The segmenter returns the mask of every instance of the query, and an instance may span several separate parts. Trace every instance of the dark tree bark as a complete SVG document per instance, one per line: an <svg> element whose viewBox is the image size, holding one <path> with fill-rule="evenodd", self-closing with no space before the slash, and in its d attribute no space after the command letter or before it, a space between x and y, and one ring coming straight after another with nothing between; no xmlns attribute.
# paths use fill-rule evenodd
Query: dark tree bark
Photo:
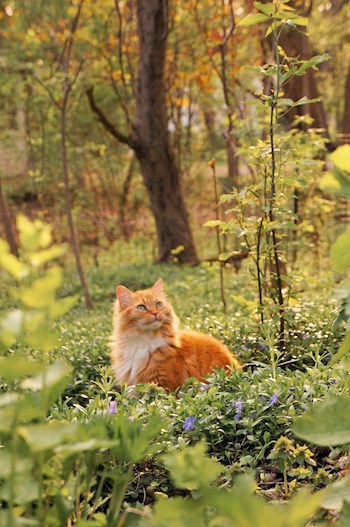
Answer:
<svg viewBox="0 0 350 527"><path fill-rule="evenodd" d="M168 26L167 13L167 2L163 0L137 0L137 12L140 49L140 55L138 71L137 100L137 105L134 137L136 145L135 152L139 160L143 177L149 196L152 210L155 216L158 239L158 261L165 261L171 259L171 250L183 245L184 249L178 256L181 261L197 263L198 259L196 253L181 188L180 176L169 141L165 93L164 71Z"/></svg>
<svg viewBox="0 0 350 527"><path fill-rule="evenodd" d="M4 228L5 236L6 240L9 245L11 253L17 257L18 257L18 247L11 220L6 198L3 188L2 184L1 175L0 178L0 218Z"/></svg>
<svg viewBox="0 0 350 527"><path fill-rule="evenodd" d="M347 134L347 142L350 142L350 62L349 62L347 75L345 83L344 107L342 134Z"/></svg>
<svg viewBox="0 0 350 527"><path fill-rule="evenodd" d="M287 97L295 101L305 96L312 100L320 96L317 86L314 70L311 68L306 71L305 75L293 77L286 85L284 90ZM310 48L308 37L302 30L289 29L284 31L280 38L280 44L289 57L298 57L302 60L310 59L312 55ZM287 115L290 120L296 115L309 114L313 119L313 127L322 130L323 135L328 138L328 127L326 115L322 101L321 101L293 108Z"/></svg>
<svg viewBox="0 0 350 527"><path fill-rule="evenodd" d="M172 250L183 245L183 250L176 255L180 262L194 264L199 263L193 239L181 186L180 174L169 142L165 92L164 70L168 29L168 0L137 0L137 15L140 50L136 99L136 117L132 126L133 130L129 135L122 134L109 120L95 102L92 89L87 91L90 106L106 129L120 141L129 145L135 152L150 200L151 207L155 220L158 239L158 262L172 260Z"/></svg>
<svg viewBox="0 0 350 527"><path fill-rule="evenodd" d="M279 39L279 43L286 53L287 57L296 57L302 60L310 59L314 53L310 49L310 45L307 33L302 27L295 29L291 27L283 30ZM306 71L305 75L292 77L284 87L285 96L295 101L300 99L305 96L311 99L318 98L320 94L317 87L317 83L314 70L311 68ZM323 136L328 140L327 148L332 151L335 147L329 140L327 117L323 104L321 99L321 101L293 108L286 114L286 118L290 123L296 115L302 115L309 114L313 119L313 128L319 129ZM303 16L309 16L314 3L301 0L290 0L289 5L296 10ZM264 4L270 0L263 0Z"/></svg>

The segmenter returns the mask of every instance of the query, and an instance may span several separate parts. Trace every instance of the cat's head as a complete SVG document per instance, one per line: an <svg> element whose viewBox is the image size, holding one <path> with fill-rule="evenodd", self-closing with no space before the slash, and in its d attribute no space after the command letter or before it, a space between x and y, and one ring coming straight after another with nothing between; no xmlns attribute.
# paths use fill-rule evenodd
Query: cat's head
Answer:
<svg viewBox="0 0 350 527"><path fill-rule="evenodd" d="M151 288L134 292L122 285L118 286L116 290L118 309L118 313L123 322L124 329L134 329L144 332L154 332L165 326L169 327L177 323L177 318L163 291L163 282L160 278Z"/></svg>

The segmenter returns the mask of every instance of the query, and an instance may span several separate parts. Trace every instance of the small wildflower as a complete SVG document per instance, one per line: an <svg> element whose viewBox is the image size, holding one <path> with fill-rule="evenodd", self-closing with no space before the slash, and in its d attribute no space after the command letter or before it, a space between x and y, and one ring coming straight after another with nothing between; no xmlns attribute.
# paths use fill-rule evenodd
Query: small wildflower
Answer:
<svg viewBox="0 0 350 527"><path fill-rule="evenodd" d="M200 386L200 390L203 391L208 391L210 387L210 385L208 384L203 384Z"/></svg>
<svg viewBox="0 0 350 527"><path fill-rule="evenodd" d="M279 392L277 392L273 394L270 398L269 403L269 407L271 407L275 405L278 401Z"/></svg>
<svg viewBox="0 0 350 527"><path fill-rule="evenodd" d="M128 419L130 422L134 422L135 418L133 416L129 416Z"/></svg>
<svg viewBox="0 0 350 527"><path fill-rule="evenodd" d="M244 407L244 403L241 397L236 401L232 401L230 404L231 407L235 407L237 410L237 412L241 413Z"/></svg>
<svg viewBox="0 0 350 527"><path fill-rule="evenodd" d="M239 421L241 417L241 412L237 412L234 417L234 419L236 422L240 422Z"/></svg>
<svg viewBox="0 0 350 527"><path fill-rule="evenodd" d="M116 414L116 401L110 401L109 408L109 409L108 413L111 414Z"/></svg>
<svg viewBox="0 0 350 527"><path fill-rule="evenodd" d="M265 344L259 343L258 344L257 346L259 350L263 352L268 351L269 347Z"/></svg>
<svg viewBox="0 0 350 527"><path fill-rule="evenodd" d="M234 417L234 419L237 423L240 420L243 408L244 408L244 403L241 397L236 401L232 401L229 405L235 408L236 408L236 413Z"/></svg>
<svg viewBox="0 0 350 527"><path fill-rule="evenodd" d="M183 425L183 430L186 431L186 432L191 430L194 429L194 425L196 421L196 417L190 416L186 418Z"/></svg>

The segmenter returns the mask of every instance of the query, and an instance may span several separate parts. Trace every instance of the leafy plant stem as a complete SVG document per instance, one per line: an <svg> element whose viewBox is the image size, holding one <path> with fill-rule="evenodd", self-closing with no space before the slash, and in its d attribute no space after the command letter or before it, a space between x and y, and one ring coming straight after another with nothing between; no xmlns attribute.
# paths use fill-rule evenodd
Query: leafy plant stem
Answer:
<svg viewBox="0 0 350 527"><path fill-rule="evenodd" d="M12 447L11 450L11 461L9 483L9 501L8 520L7 527L14 527L13 516L14 505L15 493L15 481L16 467L17 445L17 436L16 431L18 412L18 405L15 405L14 410L14 418L11 433L12 437L11 442Z"/></svg>
<svg viewBox="0 0 350 527"><path fill-rule="evenodd" d="M285 497L288 497L289 493L289 488L288 483L287 472L288 466L286 461L284 462L283 473L284 491Z"/></svg>
<svg viewBox="0 0 350 527"><path fill-rule="evenodd" d="M104 484L106 480L107 475L107 471L106 469L102 472L101 477L96 492L94 496L93 503L91 510L91 514L93 514L100 504L100 498Z"/></svg>
<svg viewBox="0 0 350 527"><path fill-rule="evenodd" d="M213 180L214 188L214 194L216 207L215 208L216 220L220 221L219 205L219 201L217 185L217 180L215 166L215 160L211 160L210 164L212 171ZM223 310L226 315L227 311L227 305L225 296L224 285L224 263L220 261L219 263L220 267L220 289L221 299L223 307ZM215 231L216 229L217 247L219 256L222 252L221 244L220 231L219 226L216 226Z"/></svg>
<svg viewBox="0 0 350 527"><path fill-rule="evenodd" d="M275 145L275 132L277 124L278 115L277 104L279 96L280 86L280 63L278 45L278 37L275 27L273 33L276 67L277 65L276 85L271 97L270 108L270 135L271 163L271 175L270 196L268 210L269 219L272 224L275 219L276 184L276 168ZM285 346L285 330L284 307L284 300L283 296L280 263L278 252L278 242L276 230L274 226L271 231L272 237L273 255L274 259L276 280L279 309L279 348L282 353Z"/></svg>
<svg viewBox="0 0 350 527"><path fill-rule="evenodd" d="M87 519L89 508L89 497L90 491L92 484L93 476L95 467L94 458L93 454L89 453L87 453L85 457L86 467L87 465L86 485L86 489L84 493L84 500L82 516L85 519Z"/></svg>
<svg viewBox="0 0 350 527"><path fill-rule="evenodd" d="M260 268L261 260L261 247L262 229L264 220L262 216L260 220L257 236L256 255L257 278L258 284L259 305L260 317L261 323L264 323L264 312L263 293L261 275L261 266Z"/></svg>
<svg viewBox="0 0 350 527"><path fill-rule="evenodd" d="M120 512L121 507L125 496L126 491L130 481L132 473L132 465L129 465L126 471L123 475L123 479L118 487L115 483L114 485L109 507L108 518L108 527L117 527L117 517Z"/></svg>

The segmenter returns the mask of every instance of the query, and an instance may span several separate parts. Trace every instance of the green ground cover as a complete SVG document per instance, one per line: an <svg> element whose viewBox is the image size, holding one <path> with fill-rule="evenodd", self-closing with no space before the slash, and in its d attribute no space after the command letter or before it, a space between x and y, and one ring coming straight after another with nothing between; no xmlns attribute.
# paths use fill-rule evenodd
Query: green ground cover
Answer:
<svg viewBox="0 0 350 527"><path fill-rule="evenodd" d="M346 367L330 366L330 360L338 350L345 331L345 324L339 319L340 307L334 298L333 272L324 270L318 274L294 273L298 287L286 315L289 327L286 352L281 355L277 346L273 319L262 326L253 308L255 289L247 261L238 273L225 269L225 277L228 311L225 316L221 305L217 264L183 267L173 264L154 265L144 254L131 255L129 264L119 263L119 246L116 253L100 255L98 267L90 267L87 273L94 304L93 312L87 311L81 297L76 273L66 259L63 286L57 285L55 296L62 298L78 294L78 300L70 310L48 324L57 334L58 341L51 347L30 345L19 338L5 352L6 357L24 358L29 364L45 362L48 382L53 382L44 400L44 415L21 414L17 428L0 426L3 447L0 456L16 437L16 456L40 458L41 476L30 467L32 484L38 477L40 493L11 502L6 492L0 492L2 507L15 506L15 521L7 525L21 525L21 515L32 520L32 525L45 525L36 519L38 506L47 525L116 525L135 525L146 521L153 525L163 525L162 496L173 497L167 513L174 507L174 525L186 525L191 519L183 509L188 501L202 496L203 517L191 525L241 525L245 523L210 523L204 489L212 482L211 490L246 492L253 500L257 497L251 494L255 481L261 495L274 502L287 500L306 486L320 490L340 478L348 468L347 447L342 445L322 447L304 442L293 433L293 420L329 396L348 395L350 375ZM207 332L225 342L244 364L244 370L227 376L220 371L210 376L208 386L190 379L178 394L167 394L163 389L150 385L117 389L110 369L108 347L116 285L123 284L134 290L148 286L160 277L164 279L166 290L183 326ZM16 373L2 378L0 402L5 409L11 404L5 397L15 393L25 397L28 389L32 402L38 403L45 385L35 384L32 372L26 385ZM14 279L2 273L1 278L4 294L1 300L1 310L5 314L24 305L13 297ZM341 509L331 499L331 505L320 509L317 522L328 522L330 508ZM193 481L186 470L185 483L180 473L184 464L194 471ZM52 437L52 428L39 429L42 437L31 427L59 427ZM295 523L290 525L306 525L309 512ZM42 280L49 271L51 265L38 271ZM156 515L145 519L156 502ZM26 287L30 289L31 278L24 279ZM250 504L258 509L263 501ZM23 483L15 482L24 494ZM202 468L209 462L208 475Z"/></svg>

